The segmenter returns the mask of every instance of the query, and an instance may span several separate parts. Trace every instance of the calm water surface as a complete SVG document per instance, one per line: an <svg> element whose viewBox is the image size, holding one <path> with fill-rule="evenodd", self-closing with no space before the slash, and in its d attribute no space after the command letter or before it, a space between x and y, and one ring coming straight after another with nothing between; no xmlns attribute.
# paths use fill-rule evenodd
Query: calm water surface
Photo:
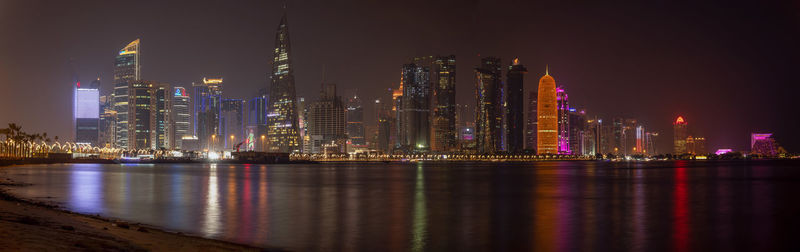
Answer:
<svg viewBox="0 0 800 252"><path fill-rule="evenodd" d="M474 163L425 163L411 164L355 163L292 165L237 165L193 164L133 165L81 164L18 166L0 169L0 174L33 186L11 188L16 195L40 199L47 197L71 210L156 225L168 229L237 242L295 250L440 251L510 251L531 250L556 251L633 250L646 251L731 250L800 250L796 236L800 223L800 162L678 162L655 163L545 162L518 164Z"/></svg>

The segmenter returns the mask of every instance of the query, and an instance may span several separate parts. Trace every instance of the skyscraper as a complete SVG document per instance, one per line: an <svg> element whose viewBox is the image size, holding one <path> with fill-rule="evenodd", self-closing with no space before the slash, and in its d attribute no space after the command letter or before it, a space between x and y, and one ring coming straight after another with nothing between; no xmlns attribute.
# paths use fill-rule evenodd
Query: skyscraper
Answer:
<svg viewBox="0 0 800 252"><path fill-rule="evenodd" d="M433 122L433 132L431 144L431 150L439 152L454 151L457 146L456 110L455 93L456 69L456 63L454 54L449 56L442 56L436 57L433 63L432 75L434 98L435 103L432 122Z"/></svg>
<svg viewBox="0 0 800 252"><path fill-rule="evenodd" d="M308 114L308 134L310 135L311 153L330 153L329 150L336 153L341 153L345 151L347 137L345 129L346 128L345 109L344 105L341 99L337 94L335 84L323 83L319 99L308 106L309 113Z"/></svg>
<svg viewBox="0 0 800 252"><path fill-rule="evenodd" d="M203 78L203 83L193 83L194 90L193 95L194 124L196 135L198 139L200 148L205 149L212 150L219 147L220 139L222 133L220 130L220 119L222 96L223 78Z"/></svg>
<svg viewBox="0 0 800 252"><path fill-rule="evenodd" d="M528 100L527 107L528 105L527 113L525 141L526 149L531 150L536 154L537 144L537 119L538 115L537 110L537 103L538 95L537 91L530 91L528 95Z"/></svg>
<svg viewBox="0 0 800 252"><path fill-rule="evenodd" d="M362 103L361 99L356 95L348 99L346 110L346 120L347 124L346 129L350 144L356 148L366 148L365 130L363 120L364 119Z"/></svg>
<svg viewBox="0 0 800 252"><path fill-rule="evenodd" d="M549 75L549 71L546 69L546 74L540 79L538 88L537 111L538 116L537 143L537 154L557 154L559 145L559 136L558 109L556 84L554 78Z"/></svg>
<svg viewBox="0 0 800 252"><path fill-rule="evenodd" d="M524 97L524 76L527 72L526 68L520 64L518 59L514 59L509 67L507 74L507 98L506 102L508 109L508 113L506 117L507 125L507 138L508 152L513 153L521 153L525 148L525 129L526 123L524 119L525 102Z"/></svg>
<svg viewBox="0 0 800 252"><path fill-rule="evenodd" d="M225 138L222 141L225 149L234 149L238 143L245 142L245 126L246 126L244 110L245 106L245 101L241 99L222 99L221 110L220 123L222 135Z"/></svg>
<svg viewBox="0 0 800 252"><path fill-rule="evenodd" d="M564 155L568 155L572 154L570 147L570 130L569 110L568 95L562 86L556 89L557 94L558 120L558 153Z"/></svg>
<svg viewBox="0 0 800 252"><path fill-rule="evenodd" d="M113 103L110 96L100 96L100 110L101 112L99 120L98 133L98 147L115 147L116 141L116 130L117 114L113 107Z"/></svg>
<svg viewBox="0 0 800 252"><path fill-rule="evenodd" d="M682 116L678 116L676 120L673 124L674 136L673 140L674 146L673 153L677 155L687 153L686 144L686 139L688 136L688 132L687 128L688 124Z"/></svg>
<svg viewBox="0 0 800 252"><path fill-rule="evenodd" d="M501 63L499 58L489 57L481 59L481 66L475 69L476 100L475 134L477 153L495 153L503 150L502 141L502 135L504 134L503 125L504 112L503 107L503 88L501 80Z"/></svg>
<svg viewBox="0 0 800 252"><path fill-rule="evenodd" d="M80 81L76 80L74 104L75 136L75 143L87 143L97 147L98 143L99 131L98 132L99 122L100 105L99 96L99 77L88 85L81 85Z"/></svg>
<svg viewBox="0 0 800 252"><path fill-rule="evenodd" d="M269 150L275 152L293 152L301 150L301 140L299 137L298 116L297 111L295 85L293 69L291 58L291 48L286 13L284 13L278 28L275 41L275 48L273 54L273 61L269 99L270 104L268 118L268 134Z"/></svg>
<svg viewBox="0 0 800 252"><path fill-rule="evenodd" d="M192 137L191 127L191 117L190 106L191 98L187 93L185 88L181 87L175 87L174 89L172 105L173 108L172 113L173 122L172 141L173 142L172 147L181 150L185 150L182 141L183 137Z"/></svg>
<svg viewBox="0 0 800 252"><path fill-rule="evenodd" d="M172 94L172 89L166 84L143 80L129 81L129 94L133 97L130 101L128 113L130 122L128 125L128 144L128 149L148 149L171 148L167 145L169 132L169 101L168 97Z"/></svg>
<svg viewBox="0 0 800 252"><path fill-rule="evenodd" d="M174 90L168 85L164 83L158 83L153 86L154 98L152 106L154 107L155 114L153 144L152 149L170 149L174 148L173 143L173 132L172 105Z"/></svg>
<svg viewBox="0 0 800 252"><path fill-rule="evenodd" d="M399 120L399 127L402 134L399 140L401 147L407 152L426 152L430 150L430 68L411 63L403 66L402 71L403 90L402 101L402 114Z"/></svg>
<svg viewBox="0 0 800 252"><path fill-rule="evenodd" d="M128 134L129 126L129 97L130 93L129 88L131 80L132 81L141 79L139 55L140 55L140 40L136 39L121 49L115 59L114 70L114 80L113 78L114 90L112 96L114 109L117 113L116 134L116 148L127 149L132 149L128 142L130 139Z"/></svg>
<svg viewBox="0 0 800 252"><path fill-rule="evenodd" d="M569 122L568 127L568 139L570 154L577 155L586 155L587 153L583 152L585 148L584 146L586 134L585 134L587 122L586 118L586 114L584 110L578 110L574 108L569 108L568 111Z"/></svg>

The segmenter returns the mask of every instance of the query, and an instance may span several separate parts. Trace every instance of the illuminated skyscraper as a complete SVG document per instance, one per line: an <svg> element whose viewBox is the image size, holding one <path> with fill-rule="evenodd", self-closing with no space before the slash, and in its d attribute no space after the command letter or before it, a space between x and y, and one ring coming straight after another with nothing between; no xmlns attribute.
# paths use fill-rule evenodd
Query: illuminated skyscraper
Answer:
<svg viewBox="0 0 800 252"><path fill-rule="evenodd" d="M585 135L586 127L586 115L584 110L578 110L574 108L568 108L568 142L569 146L570 154L577 155L586 155L584 151L584 146L586 134Z"/></svg>
<svg viewBox="0 0 800 252"><path fill-rule="evenodd" d="M558 111L557 109L558 117L558 154L567 155L572 154L570 147L570 130L569 109L568 96L563 87L559 87L556 89L557 95L557 103Z"/></svg>
<svg viewBox="0 0 800 252"><path fill-rule="evenodd" d="M503 105L503 86L501 80L501 73L502 69L500 59L492 57L481 58L481 66L475 69L476 101L475 132L475 142L478 153L495 153L503 150L502 141L504 132L503 127L504 112Z"/></svg>
<svg viewBox="0 0 800 252"><path fill-rule="evenodd" d="M182 140L185 137L192 137L191 122L191 116L190 107L191 99L184 87L175 87L172 97L172 108L173 106L172 115L174 127L171 141L173 142L172 147L176 149L185 150L183 147Z"/></svg>
<svg viewBox="0 0 800 252"><path fill-rule="evenodd" d="M143 80L130 81L129 94L133 97L130 101L128 112L130 122L128 125L128 139L129 149L150 149L171 148L168 146L169 124L169 96L173 94L171 88L166 84Z"/></svg>
<svg viewBox="0 0 800 252"><path fill-rule="evenodd" d="M299 135L298 118L295 84L293 69L291 58L291 47L286 14L284 14L278 27L275 42L275 48L273 52L273 61L269 99L270 104L268 118L267 117L269 150L273 152L293 152L301 150L301 140Z"/></svg>
<svg viewBox="0 0 800 252"><path fill-rule="evenodd" d="M430 125L430 68L422 66L413 63L404 65L402 69L403 93L401 100L402 111L399 126L402 134L399 140L400 148L407 152L426 152L430 151L430 134L431 130Z"/></svg>
<svg viewBox="0 0 800 252"><path fill-rule="evenodd" d="M682 116L678 116L676 120L673 125L674 135L673 142L674 144L673 153L678 155L682 154L687 153L686 143L686 139L688 136L688 130L687 128L688 124Z"/></svg>
<svg viewBox="0 0 800 252"><path fill-rule="evenodd" d="M348 100L346 111L346 120L347 124L346 129L349 141L352 146L356 148L366 148L365 130L364 126L363 117L363 109L361 100L356 94Z"/></svg>
<svg viewBox="0 0 800 252"><path fill-rule="evenodd" d="M174 90L168 85L164 83L158 83L153 86L154 98L152 105L155 112L153 144L152 149L172 149L174 143L172 138L174 137L173 132L172 105Z"/></svg>
<svg viewBox="0 0 800 252"><path fill-rule="evenodd" d="M538 115L537 144L537 154L557 154L559 145L559 132L557 98L556 84L554 78L549 75L549 71L546 71L546 74L540 79L538 88L537 111Z"/></svg>
<svg viewBox="0 0 800 252"><path fill-rule="evenodd" d="M775 157L786 153L785 149L782 148L773 137L771 133L751 133L751 154L766 157Z"/></svg>
<svg viewBox="0 0 800 252"><path fill-rule="evenodd" d="M686 139L686 145L687 153L694 155L702 155L707 154L705 147L705 141L706 141L704 137L698 137L688 136Z"/></svg>
<svg viewBox="0 0 800 252"><path fill-rule="evenodd" d="M344 153L347 139L346 130L345 108L340 96L337 95L335 84L323 83L319 99L308 106L308 134L310 135L311 153Z"/></svg>
<svg viewBox="0 0 800 252"><path fill-rule="evenodd" d="M87 143L97 147L99 134L98 128L99 126L100 101L99 96L99 87L100 83L98 78L90 83L89 85L81 85L80 81L76 80L75 87L74 110L75 128L76 132L75 139L75 143Z"/></svg>
<svg viewBox="0 0 800 252"><path fill-rule="evenodd" d="M129 128L129 90L130 82L141 79L139 55L140 55L140 40L136 39L120 50L115 59L114 70L113 69L114 77L113 81L114 89L112 95L114 109L117 113L116 136L116 148L127 149L132 148L128 142L130 140L128 132Z"/></svg>
<svg viewBox="0 0 800 252"><path fill-rule="evenodd" d="M525 141L526 149L533 151L533 153L536 153L537 145L537 103L538 95L537 91L530 91L528 94L528 101L527 105L528 107L527 112Z"/></svg>
<svg viewBox="0 0 800 252"><path fill-rule="evenodd" d="M525 129L526 125L524 112L525 108L524 90L524 76L527 72L526 68L520 64L518 59L514 59L509 67L507 74L507 98L506 103L508 112L506 117L507 125L507 140L508 152L513 153L521 153L525 148Z"/></svg>
<svg viewBox="0 0 800 252"><path fill-rule="evenodd" d="M195 133L198 139L199 144L199 148L211 150L218 148L222 140L220 138L222 133L220 127L220 120L223 82L223 78L203 78L203 83L193 83L193 97L194 123Z"/></svg>
<svg viewBox="0 0 800 252"><path fill-rule="evenodd" d="M433 84L434 99L435 103L433 115L433 139L431 143L431 149L438 152L449 151L454 151L457 146L456 106L455 95L456 67L456 63L454 54L449 56L438 57L434 60L431 72Z"/></svg>

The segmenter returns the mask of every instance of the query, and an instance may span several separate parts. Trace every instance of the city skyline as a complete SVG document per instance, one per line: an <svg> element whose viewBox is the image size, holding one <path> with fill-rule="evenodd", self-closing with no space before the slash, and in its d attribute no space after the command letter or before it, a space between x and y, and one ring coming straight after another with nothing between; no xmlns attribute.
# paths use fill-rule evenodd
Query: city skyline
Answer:
<svg viewBox="0 0 800 252"><path fill-rule="evenodd" d="M578 108L586 108L588 114L599 115L608 120L615 117L637 118L651 129L662 134L658 148L665 151L670 146L671 122L679 115L685 116L708 140L707 147L709 151L718 148L748 149L747 135L751 132L765 131L774 132L777 139L790 150L796 150L798 133L791 130L796 124L796 119L780 120L778 111L782 108L790 108L785 86L768 83L777 79L785 83L793 77L777 77L760 73L760 82L752 82L763 85L777 94L769 96L762 91L755 91L742 80L729 82L724 72L712 67L680 69L632 68L625 62L648 63L644 60L629 60L609 66L595 65L583 71L576 65L583 64L581 60L592 62L592 56L578 57L564 47L543 45L538 52L530 52L532 46L521 43L498 53L491 53L496 46L481 46L482 42L473 42L451 47L397 50L386 57L378 57L377 72L387 73L361 77L383 81L360 80L348 76L347 72L356 70L337 64L326 52L316 51L328 59L308 62L320 42L309 41L308 35L295 36L315 29L305 11L305 3L289 3L288 13L293 23L293 49L296 53L292 60L299 62L297 68L298 97L313 98L319 84L322 65L327 66L326 77L338 84L344 94L357 87L367 100L378 97L378 93L397 85L397 68L411 58L419 56L455 54L459 59L456 87L457 103L473 105L470 94L474 92L471 68L475 67L479 61L477 55L490 55L505 59L519 57L529 69L530 77L525 79L525 93L531 91L535 81L541 74L544 64L550 63L551 72L559 78L558 83L570 91L570 102ZM164 50L172 44L167 38L154 35L142 35L148 29L128 24L129 30L114 33L114 43L107 43L107 39L77 43L55 41L67 45L65 53L59 52L47 58L50 63L44 68L38 69L44 77L25 74L30 79L19 79L20 73L27 73L28 61L42 57L34 54L31 58L14 65L4 63L0 77L6 83L22 83L31 82L35 86L40 84L42 78L47 78L45 91L39 91L51 102L62 104L60 93L67 93L71 77L68 72L67 58L74 58L77 71L85 84L100 75L101 79L100 95L109 95L112 81L109 62L122 46L135 39L142 37L142 79L169 83L173 86L188 86L206 76L222 76L226 78L226 98L249 99L255 96L257 90L266 86L268 82L266 69L271 67L269 50L274 46L270 40L281 9L278 3L254 4L266 13L248 17L263 21L253 22L260 30L244 37L249 41L245 43L261 44L266 50L244 47L248 51L261 50L253 53L224 53L237 51L223 44L215 43L191 47L209 54L210 59L225 59L229 55L258 59L257 70L247 69L245 63L234 64L234 68L245 68L231 73L229 67L220 65L213 60L199 64L193 63L190 58L181 58L181 49L174 53ZM68 137L71 133L60 128L68 128L71 118L60 116L70 111L58 112L61 106L50 104L38 109L39 104L33 104L24 110L32 114L51 113L54 117L45 123L38 118L31 118L16 111L4 109L7 120L23 124L29 129L48 132L55 136ZM636 91L637 84L629 84L643 81L642 77L630 77L640 71L649 72L651 78L665 78L668 74L682 77L672 80L692 80L685 83L673 82L664 95L654 93L665 89L664 85L647 85L647 90L654 90L652 95ZM192 67L215 73L187 74L185 69L177 68L176 74L167 72L164 63L177 64L192 63ZM413 47L424 47L426 42L419 40L407 40L401 45ZM30 98L32 94L12 85L7 88L21 96ZM15 52L7 51L8 46L19 45L15 42L3 40L2 50L13 56ZM24 42L29 35L39 35L30 31L16 31ZM611 72L609 68L617 70L613 80L597 72ZM742 67L743 60L734 61L722 65ZM778 109L769 110L764 103L771 100ZM365 111L365 121L373 121L372 111ZM396 48L399 44L384 44L376 48ZM713 70L697 79L697 71ZM603 91L598 88L617 90L624 95ZM358 52L356 48L343 48L349 53ZM3 13L2 18L13 18L15 15ZM762 64L752 68L754 76ZM230 26L222 21L218 26L222 28ZM16 97L7 97L10 102L18 101ZM262 77L246 79L245 75ZM776 60L767 65L774 65L781 60ZM2 3L7 6L19 3ZM52 128L53 124L65 127ZM215 36L205 37L214 41ZM544 22L532 22L534 26ZM703 85L704 80L713 83ZM365 106L365 110L371 110L371 106ZM62 34L55 37L70 37ZM104 55L99 58L89 55ZM637 58L626 54L626 58ZM19 46L24 52L27 47ZM715 13L724 16L729 13ZM498 38L511 35L497 35ZM726 86L719 83L733 83ZM343 63L351 63L349 59Z"/></svg>

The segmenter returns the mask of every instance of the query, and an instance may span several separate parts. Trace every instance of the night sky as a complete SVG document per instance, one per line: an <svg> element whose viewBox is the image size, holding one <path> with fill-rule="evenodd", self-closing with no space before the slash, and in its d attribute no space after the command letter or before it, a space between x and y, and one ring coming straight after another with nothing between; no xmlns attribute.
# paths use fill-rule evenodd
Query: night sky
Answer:
<svg viewBox="0 0 800 252"><path fill-rule="evenodd" d="M549 1L467 1L287 1L287 8L298 96L316 100L325 67L325 80L338 84L340 93L351 96L356 89L365 102L367 120L373 119L371 102L384 89L398 84L401 66L415 56L456 54L457 60L457 95L459 103L475 104L473 70L481 56L498 56L507 64L516 56L529 69L525 89L535 88L548 63L557 84L566 87L572 107L585 108L589 114L609 119L613 116L637 118L651 130L661 132L659 151L671 151L671 123L677 115L684 115L695 135L706 136L709 152L721 148L748 149L750 131L774 132L778 141L791 152L800 151L800 126L796 110L800 79L800 3L763 1L704 3L673 1L641 1L648 3ZM80 1L0 0L0 124L11 122L22 124L25 130L64 137L71 135L71 57L82 83L102 76L101 94L110 94L114 55L133 39L142 38L141 61L143 79L188 86L206 76L224 76L224 97L250 99L259 88L266 87L276 29L283 11L283 1Z"/></svg>

